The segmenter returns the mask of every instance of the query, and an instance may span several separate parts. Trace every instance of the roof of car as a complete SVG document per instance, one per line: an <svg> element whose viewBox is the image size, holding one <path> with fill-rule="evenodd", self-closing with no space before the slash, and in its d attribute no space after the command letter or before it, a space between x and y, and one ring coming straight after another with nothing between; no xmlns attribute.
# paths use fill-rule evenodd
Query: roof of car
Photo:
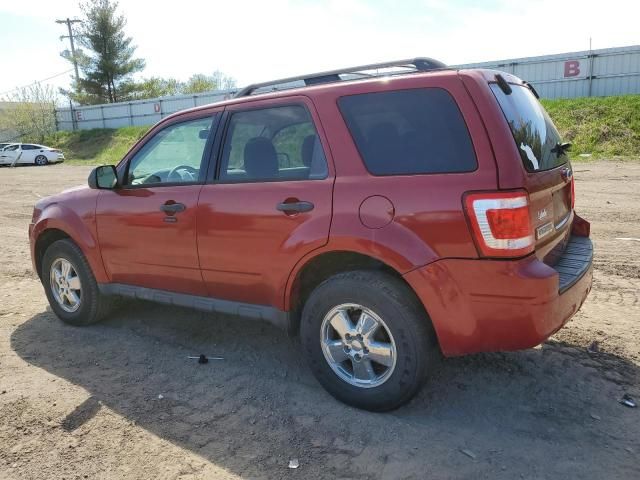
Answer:
<svg viewBox="0 0 640 480"><path fill-rule="evenodd" d="M206 110L212 108L216 108L250 102L256 99L274 99L310 93L317 94L329 90L341 89L350 85L366 83L373 83L382 81L389 82L414 77L418 77L436 75L457 75L458 69L450 68L445 66L428 70L420 71L413 71L404 73L387 75L374 76L363 78L355 78L333 82L329 82L312 85L307 85L291 86L286 88L257 93L239 97L237 96L230 99L205 105L195 107L185 110L180 111L166 117L164 121L187 113L191 113ZM265 82L269 85L273 82Z"/></svg>
<svg viewBox="0 0 640 480"><path fill-rule="evenodd" d="M245 87L236 93L235 97L239 98L252 95L257 90L262 88L275 87L278 85L285 86L297 82L302 82L304 87L323 84L330 84L339 83L349 80L341 76L350 77L351 80L355 79L372 78L391 75L391 69L400 69L400 72L409 73L422 72L446 69L448 68L445 64L435 59L424 57L419 57L415 58L399 60L372 64L361 65L326 71L273 80L249 85ZM380 74L380 70L385 70L381 73Z"/></svg>

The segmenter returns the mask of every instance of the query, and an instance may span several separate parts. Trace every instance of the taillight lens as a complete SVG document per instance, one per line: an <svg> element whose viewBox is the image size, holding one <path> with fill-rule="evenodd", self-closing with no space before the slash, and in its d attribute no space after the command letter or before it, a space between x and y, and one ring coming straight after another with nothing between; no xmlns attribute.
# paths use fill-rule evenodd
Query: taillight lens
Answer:
<svg viewBox="0 0 640 480"><path fill-rule="evenodd" d="M571 209L574 210L575 208L575 178L576 177L572 176L571 181Z"/></svg>
<svg viewBox="0 0 640 480"><path fill-rule="evenodd" d="M465 196L465 208L470 221L475 241L480 253L485 256L500 257L515 257L530 254L534 249L535 243L529 210L529 201L527 193L522 191L514 192L490 192L470 193Z"/></svg>

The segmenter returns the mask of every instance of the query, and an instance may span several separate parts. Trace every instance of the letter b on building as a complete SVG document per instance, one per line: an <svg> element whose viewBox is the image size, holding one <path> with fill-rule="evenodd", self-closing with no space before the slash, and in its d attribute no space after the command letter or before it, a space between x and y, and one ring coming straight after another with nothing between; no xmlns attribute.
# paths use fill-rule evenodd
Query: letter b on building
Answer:
<svg viewBox="0 0 640 480"><path fill-rule="evenodd" d="M566 61L564 64L564 77L574 77L580 75L580 62L576 60L569 60L571 61Z"/></svg>

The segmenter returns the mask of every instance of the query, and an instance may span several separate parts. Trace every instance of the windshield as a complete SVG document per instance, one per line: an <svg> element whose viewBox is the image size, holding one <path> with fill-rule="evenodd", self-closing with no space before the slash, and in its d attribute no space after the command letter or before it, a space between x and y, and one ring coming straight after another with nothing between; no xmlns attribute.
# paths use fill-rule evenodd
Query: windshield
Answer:
<svg viewBox="0 0 640 480"><path fill-rule="evenodd" d="M522 160L527 170L532 171L546 170L554 168L567 162L568 158L562 144L560 135L547 113L527 86L511 85L513 93L505 94L498 84L490 84L491 88L499 103L508 122Z"/></svg>

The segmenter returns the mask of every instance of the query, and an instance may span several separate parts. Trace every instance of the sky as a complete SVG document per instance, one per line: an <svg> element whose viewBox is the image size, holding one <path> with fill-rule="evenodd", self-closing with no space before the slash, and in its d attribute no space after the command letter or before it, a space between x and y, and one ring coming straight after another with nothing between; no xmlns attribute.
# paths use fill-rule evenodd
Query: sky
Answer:
<svg viewBox="0 0 640 480"><path fill-rule="evenodd" d="M137 46L137 56L146 59L146 68L138 77L162 76L185 80L195 73L211 73L220 70L236 79L238 85L354 65L420 56L432 57L449 64L483 61L586 50L592 37L593 49L640 44L640 1L636 0L534 0L522 1L492 0L482 1L460 0L316 0L210 1L184 0L174 3L165 1L120 0L119 9L127 19L126 32ZM66 33L66 26L54 23L57 18L80 18L78 0L0 0L0 97L6 97L12 89L51 77L71 69L72 65L60 57L60 52L68 48L68 41L58 39ZM58 87L69 86L72 71L43 82Z"/></svg>

